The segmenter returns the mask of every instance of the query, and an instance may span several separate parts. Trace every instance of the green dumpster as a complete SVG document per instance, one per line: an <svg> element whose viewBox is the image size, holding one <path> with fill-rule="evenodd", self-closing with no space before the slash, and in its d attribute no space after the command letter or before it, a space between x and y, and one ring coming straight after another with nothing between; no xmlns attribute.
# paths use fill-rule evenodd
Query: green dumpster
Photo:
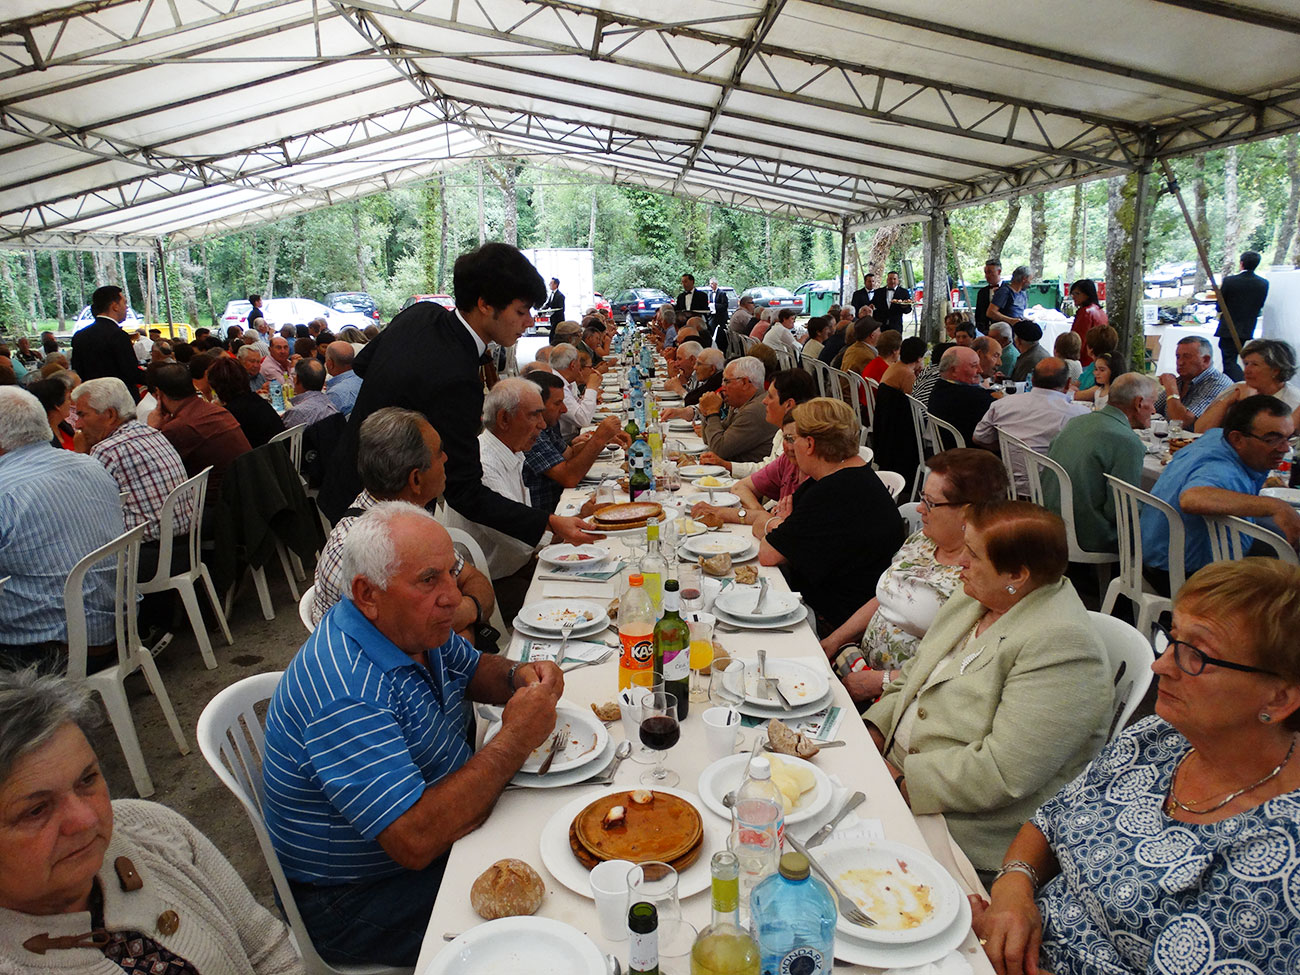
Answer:
<svg viewBox="0 0 1300 975"><path fill-rule="evenodd" d="M1062 304L1061 285L1060 279L1049 279L1031 283L1027 289L1027 305L1049 308L1059 310Z"/></svg>
<svg viewBox="0 0 1300 975"><path fill-rule="evenodd" d="M806 314L810 316L825 316L833 303L834 305L838 298L838 292L827 290L816 290L808 292Z"/></svg>

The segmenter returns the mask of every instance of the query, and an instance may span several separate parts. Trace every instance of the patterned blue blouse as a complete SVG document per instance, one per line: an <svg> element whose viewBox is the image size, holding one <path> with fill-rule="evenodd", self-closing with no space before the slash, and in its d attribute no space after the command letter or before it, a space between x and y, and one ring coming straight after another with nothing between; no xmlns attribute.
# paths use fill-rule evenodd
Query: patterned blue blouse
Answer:
<svg viewBox="0 0 1300 975"><path fill-rule="evenodd" d="M1188 824L1167 817L1162 808L1176 766L1190 746L1167 722L1153 716L1134 725L1095 759L1077 779L1041 807L1033 822L1048 839L1062 871L1038 893L1044 928L1041 965L1056 975L1130 975L1134 973L1294 974L1300 970L1300 795L1293 791L1218 823Z"/></svg>

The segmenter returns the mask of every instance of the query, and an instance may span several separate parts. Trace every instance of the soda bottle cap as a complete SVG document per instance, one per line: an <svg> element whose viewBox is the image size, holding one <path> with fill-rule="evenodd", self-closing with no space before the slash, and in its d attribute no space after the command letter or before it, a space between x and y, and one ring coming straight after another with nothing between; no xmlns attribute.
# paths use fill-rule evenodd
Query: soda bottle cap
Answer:
<svg viewBox="0 0 1300 975"><path fill-rule="evenodd" d="M796 852L789 852L782 855L779 865L779 873L787 879L797 881L807 879L810 873L810 867L807 859L803 854Z"/></svg>
<svg viewBox="0 0 1300 975"><path fill-rule="evenodd" d="M750 776L759 779L766 779L770 778L770 761L764 757L755 756L750 763Z"/></svg>
<svg viewBox="0 0 1300 975"><path fill-rule="evenodd" d="M643 586L644 580L643 576L639 573L636 573L629 576L629 585L636 587Z"/></svg>

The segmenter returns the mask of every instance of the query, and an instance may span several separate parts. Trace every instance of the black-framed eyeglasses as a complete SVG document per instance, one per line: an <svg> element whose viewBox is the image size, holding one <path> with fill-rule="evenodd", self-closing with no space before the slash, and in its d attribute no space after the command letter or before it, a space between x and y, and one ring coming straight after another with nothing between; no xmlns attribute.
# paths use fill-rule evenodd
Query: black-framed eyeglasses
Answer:
<svg viewBox="0 0 1300 975"><path fill-rule="evenodd" d="M964 507L966 502L940 502L931 500L922 494L918 503L929 509L936 509L953 506L958 507Z"/></svg>
<svg viewBox="0 0 1300 975"><path fill-rule="evenodd" d="M1245 436L1262 441L1271 448L1275 448L1283 444L1288 442L1289 438L1284 435L1279 433L1275 433L1264 435L1258 435L1247 432Z"/></svg>
<svg viewBox="0 0 1300 975"><path fill-rule="evenodd" d="M1256 673L1272 676L1279 676L1271 671L1210 656L1197 647L1184 641L1174 639L1168 629L1157 622L1155 648L1158 656L1163 654L1166 649L1173 649L1174 661L1180 670L1191 676L1199 676L1208 665L1250 673Z"/></svg>

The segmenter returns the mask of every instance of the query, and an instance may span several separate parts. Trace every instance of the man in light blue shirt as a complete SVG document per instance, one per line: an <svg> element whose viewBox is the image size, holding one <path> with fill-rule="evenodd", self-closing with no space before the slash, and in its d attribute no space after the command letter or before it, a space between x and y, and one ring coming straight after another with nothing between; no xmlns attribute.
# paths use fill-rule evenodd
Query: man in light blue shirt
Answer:
<svg viewBox="0 0 1300 975"><path fill-rule="evenodd" d="M1225 415L1223 427L1210 430L1175 454L1151 492L1180 511L1185 531L1185 565L1188 576L1213 560L1204 515L1235 515L1252 519L1271 518L1293 545L1300 539L1300 514L1284 500L1258 496L1269 471L1275 468L1289 450L1289 439L1294 431L1290 407L1272 396L1254 395L1232 405ZM1168 573L1169 525L1164 515L1147 505L1141 515L1143 555L1146 565L1160 573Z"/></svg>
<svg viewBox="0 0 1300 975"><path fill-rule="evenodd" d="M453 572L456 556L448 533L427 511L403 501L376 504L353 524L343 545L342 575L348 582L344 598L330 609L288 667L270 703L266 721L265 808L267 826L315 948L327 962L412 966L417 958L451 845L484 822L504 787L553 730L564 677L554 662L514 664L500 656L482 655L450 629L461 598ZM505 705L500 732L475 755L466 739L470 700Z"/></svg>
<svg viewBox="0 0 1300 975"><path fill-rule="evenodd" d="M21 667L34 663L53 667L66 666L67 625L62 590L70 572L82 557L115 539L125 531L118 484L99 462L85 455L51 447L47 413L34 395L15 387L0 387L0 578L9 577L0 593L0 665ZM83 592L92 669L98 647L106 654L115 639L114 611L115 563L104 560L87 574Z"/></svg>
<svg viewBox="0 0 1300 975"><path fill-rule="evenodd" d="M325 392L338 411L346 415L350 415L363 381L353 370L354 350L352 344L341 340L335 340L326 347L325 369L329 376L325 384Z"/></svg>

